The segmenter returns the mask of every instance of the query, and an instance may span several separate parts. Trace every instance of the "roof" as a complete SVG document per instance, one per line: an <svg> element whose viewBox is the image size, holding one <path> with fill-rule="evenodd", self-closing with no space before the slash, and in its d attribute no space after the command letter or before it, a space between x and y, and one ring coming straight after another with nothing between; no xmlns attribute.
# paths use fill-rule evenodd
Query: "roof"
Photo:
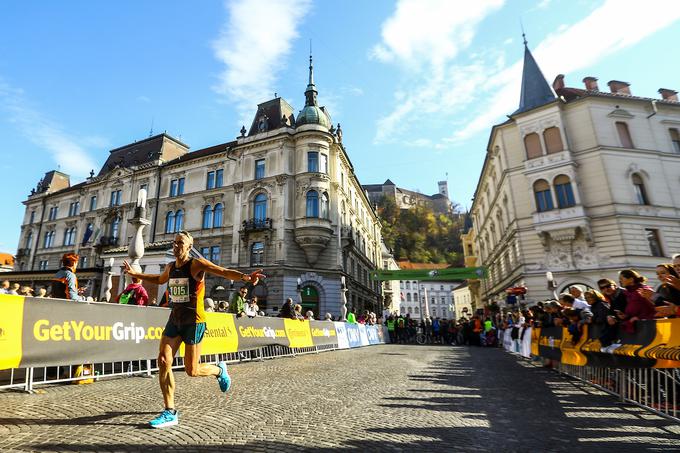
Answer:
<svg viewBox="0 0 680 453"><path fill-rule="evenodd" d="M14 258L11 254L5 253L0 253L0 266L13 266L14 264Z"/></svg>
<svg viewBox="0 0 680 453"><path fill-rule="evenodd" d="M680 105L680 102L668 99L660 99L630 95L631 94L606 92L569 87L556 89L557 96L562 96L567 102L586 97L600 97L614 99L623 99L638 100L647 102L651 102L653 101L659 104L674 105Z"/></svg>
<svg viewBox="0 0 680 453"><path fill-rule="evenodd" d="M520 102L519 107L512 115L524 112L554 101L555 97L549 85L533 57L525 41L525 47Z"/></svg>
<svg viewBox="0 0 680 453"><path fill-rule="evenodd" d="M166 165L171 165L184 162L208 156L222 152L226 152L230 148L236 145L238 143L236 141L232 141L194 151L183 155L166 163Z"/></svg>
<svg viewBox="0 0 680 453"><path fill-rule="evenodd" d="M454 288L453 291L455 291L459 289L462 289L468 286L468 282L466 281L464 281L464 282Z"/></svg>
<svg viewBox="0 0 680 453"><path fill-rule="evenodd" d="M291 105L279 96L275 98L260 104L258 104L258 108L250 128L248 132L248 136L254 135L260 133L278 129L282 127L291 127L295 125L294 111Z"/></svg>
<svg viewBox="0 0 680 453"><path fill-rule="evenodd" d="M188 149L188 145L164 133L151 137L116 148L110 151L110 154L100 171L98 175L100 176L105 174L117 166L120 167L126 167L137 166L147 162L157 160L161 158L163 151L163 144L166 139L177 143L181 148Z"/></svg>
<svg viewBox="0 0 680 453"><path fill-rule="evenodd" d="M445 269L451 267L451 265L446 263L415 263L407 260L405 261L397 261L397 264L401 270L424 270Z"/></svg>

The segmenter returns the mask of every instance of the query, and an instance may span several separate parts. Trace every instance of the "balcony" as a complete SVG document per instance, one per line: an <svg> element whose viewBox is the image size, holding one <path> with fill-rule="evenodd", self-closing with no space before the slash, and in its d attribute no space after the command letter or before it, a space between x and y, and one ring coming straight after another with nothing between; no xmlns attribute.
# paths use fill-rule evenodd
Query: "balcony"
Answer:
<svg viewBox="0 0 680 453"><path fill-rule="evenodd" d="M28 256L30 255L30 248L19 248L16 255L17 259L21 257Z"/></svg>
<svg viewBox="0 0 680 453"><path fill-rule="evenodd" d="M257 231L272 230L272 219L268 218L263 219L251 218L253 219L246 220L242 222L242 228L241 233L259 232Z"/></svg>
<svg viewBox="0 0 680 453"><path fill-rule="evenodd" d="M101 247L108 247L117 246L119 242L119 238L114 236L101 236L98 241L98 245Z"/></svg>
<svg viewBox="0 0 680 453"><path fill-rule="evenodd" d="M533 218L534 227L541 240L544 247L548 248L549 238L556 242L570 242L574 240L580 232L588 243L592 243L589 218L586 215L583 206L578 205L567 208L534 213Z"/></svg>
<svg viewBox="0 0 680 453"><path fill-rule="evenodd" d="M531 159L525 161L525 174L529 174L534 172L541 171L554 167L565 165L573 165L573 161L569 150L564 150L557 153L545 155Z"/></svg>
<svg viewBox="0 0 680 453"><path fill-rule="evenodd" d="M295 221L295 239L297 244L302 248L305 253L307 261L311 265L315 264L321 251L327 246L333 233L330 219L311 217L300 218Z"/></svg>

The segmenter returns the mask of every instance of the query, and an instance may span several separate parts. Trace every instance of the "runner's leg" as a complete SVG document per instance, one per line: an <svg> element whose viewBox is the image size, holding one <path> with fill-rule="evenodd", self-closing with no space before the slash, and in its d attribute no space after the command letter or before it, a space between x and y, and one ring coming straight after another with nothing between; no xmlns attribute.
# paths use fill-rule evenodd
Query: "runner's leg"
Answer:
<svg viewBox="0 0 680 453"><path fill-rule="evenodd" d="M173 337L168 337L164 335L161 339L158 358L159 376L159 382L163 396L165 408L170 409L174 409L174 392L175 386L174 377L172 371L172 367L173 359L182 341L181 336Z"/></svg>
<svg viewBox="0 0 680 453"><path fill-rule="evenodd" d="M199 363L200 356L201 344L185 344L185 370L187 374L192 377L207 376L218 376L220 373L220 368L216 365L205 363Z"/></svg>

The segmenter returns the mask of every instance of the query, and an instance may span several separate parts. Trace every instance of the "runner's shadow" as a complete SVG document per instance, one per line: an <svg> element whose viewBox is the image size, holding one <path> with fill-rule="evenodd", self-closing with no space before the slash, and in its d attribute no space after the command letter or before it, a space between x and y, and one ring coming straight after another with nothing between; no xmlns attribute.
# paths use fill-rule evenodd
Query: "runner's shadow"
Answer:
<svg viewBox="0 0 680 453"><path fill-rule="evenodd" d="M159 412L140 412L132 411L130 412L108 412L96 415L67 418L42 418L38 419L16 418L0 418L0 426L5 425L52 425L74 426L89 425L112 426L127 426L134 427L138 429L144 428L148 428L148 422L138 423L140 422L117 422L112 420L122 416L134 416L153 415L157 415Z"/></svg>

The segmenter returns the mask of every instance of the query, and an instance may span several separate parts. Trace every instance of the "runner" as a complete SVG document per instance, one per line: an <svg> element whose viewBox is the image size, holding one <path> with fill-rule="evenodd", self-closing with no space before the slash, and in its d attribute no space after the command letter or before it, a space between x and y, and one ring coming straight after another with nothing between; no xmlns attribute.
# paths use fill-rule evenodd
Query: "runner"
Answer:
<svg viewBox="0 0 680 453"><path fill-rule="evenodd" d="M184 363L186 372L190 377L205 376L216 376L222 393L230 388L231 380L227 370L226 362L220 362L216 365L199 362L200 356L200 345L206 328L204 306L204 278L206 272L232 280L240 280L255 285L263 275L258 270L249 275L220 267L204 259L195 259L188 256L194 241L192 237L187 231L180 231L176 236L173 243L174 262L168 264L162 274L158 275L145 274L134 271L127 261L123 261L125 273L133 278L137 278L160 285L167 282L169 299L172 305L172 310L161 339L158 360L160 386L163 394L165 410L149 423L152 429L178 425L178 414L174 406L174 396L175 384L171 366L173 359L181 343L185 343Z"/></svg>

